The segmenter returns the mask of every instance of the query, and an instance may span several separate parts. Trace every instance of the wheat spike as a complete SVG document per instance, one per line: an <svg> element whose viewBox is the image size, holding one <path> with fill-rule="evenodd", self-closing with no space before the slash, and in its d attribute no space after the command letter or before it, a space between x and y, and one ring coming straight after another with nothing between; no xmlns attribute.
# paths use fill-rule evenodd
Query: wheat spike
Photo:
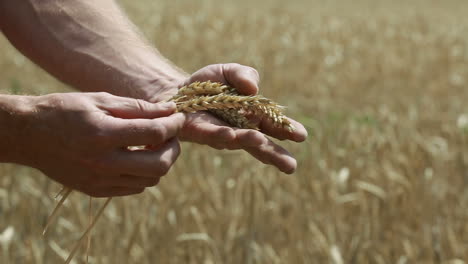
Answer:
<svg viewBox="0 0 468 264"><path fill-rule="evenodd" d="M210 95L225 94L229 94L236 93L235 89L226 85L215 82L208 81L204 82L195 82L188 85L180 88L177 95L172 98L172 101L176 102L186 100L193 96L202 95Z"/></svg>
<svg viewBox="0 0 468 264"><path fill-rule="evenodd" d="M219 117L225 121L229 124L236 127L243 128L248 128L258 130L257 126L249 121L247 117L240 113L241 110L237 109L233 108L235 109L216 109L208 110L212 113Z"/></svg>
<svg viewBox="0 0 468 264"><path fill-rule="evenodd" d="M260 105L271 105L271 101L267 99L260 96L248 96L230 95L220 94L218 95L206 96L202 96L194 97L189 100L184 101L177 104L177 110L184 112L193 112L205 110L215 109L238 108L254 108Z"/></svg>
<svg viewBox="0 0 468 264"><path fill-rule="evenodd" d="M180 88L178 93L170 100L176 102L178 112L192 112L208 110L231 125L242 128L259 129L249 121L247 116L254 116L261 119L266 118L272 121L275 126L282 127L287 129L293 132L294 128L283 112L284 108L271 100L260 95L250 96L240 95L235 88L216 82L206 81L208 82L195 82Z"/></svg>

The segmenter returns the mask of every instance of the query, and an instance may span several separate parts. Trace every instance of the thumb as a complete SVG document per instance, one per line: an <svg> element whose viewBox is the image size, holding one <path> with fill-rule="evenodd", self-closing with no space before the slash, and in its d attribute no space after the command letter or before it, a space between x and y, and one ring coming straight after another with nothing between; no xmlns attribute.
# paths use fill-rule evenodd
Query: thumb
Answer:
<svg viewBox="0 0 468 264"><path fill-rule="evenodd" d="M127 119L152 119L172 115L176 110L176 104L173 102L169 102L153 103L149 102L139 99L121 98L120 100L117 100L111 104L107 104L104 108L105 110L109 111L111 115L118 118Z"/></svg>
<svg viewBox="0 0 468 264"><path fill-rule="evenodd" d="M227 82L238 90L239 93L249 95L256 94L258 91L259 76L258 72L254 68L247 66L242 65L235 63L231 63L227 64L223 64L222 67L223 74Z"/></svg>

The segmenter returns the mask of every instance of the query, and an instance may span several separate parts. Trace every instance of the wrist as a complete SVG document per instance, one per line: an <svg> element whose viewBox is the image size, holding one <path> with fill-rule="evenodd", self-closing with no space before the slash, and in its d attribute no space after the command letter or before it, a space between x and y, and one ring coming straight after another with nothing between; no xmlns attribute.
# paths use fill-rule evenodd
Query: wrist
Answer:
<svg viewBox="0 0 468 264"><path fill-rule="evenodd" d="M166 100L170 98L177 93L178 88L184 85L184 84L190 75L186 74L181 74L176 76L165 76L164 78L160 78L154 79L142 85L140 89L144 95L144 99L150 102L158 102Z"/></svg>
<svg viewBox="0 0 468 264"><path fill-rule="evenodd" d="M129 77L129 81L127 84L120 82L117 86L123 85L127 87L118 88L119 92L128 93L121 96L147 100L151 102L156 102L168 99L166 94L174 93L182 82L183 83L190 75L185 72L159 54L158 52L152 49L140 49L134 52L133 61L132 60L133 67L126 67L124 71L125 75Z"/></svg>
<svg viewBox="0 0 468 264"><path fill-rule="evenodd" d="M25 164L26 156L26 151L27 142L34 131L31 131L29 121L31 116L34 115L34 96L0 95L0 162L7 162Z"/></svg>

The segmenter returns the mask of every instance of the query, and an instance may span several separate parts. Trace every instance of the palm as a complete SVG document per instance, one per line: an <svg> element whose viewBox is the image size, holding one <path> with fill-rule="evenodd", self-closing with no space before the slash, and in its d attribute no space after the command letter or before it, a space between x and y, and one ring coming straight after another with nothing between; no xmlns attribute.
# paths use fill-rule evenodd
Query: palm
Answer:
<svg viewBox="0 0 468 264"><path fill-rule="evenodd" d="M188 113L186 123L179 136L183 140L201 144L205 144L218 149L244 149L259 160L265 163L274 165L284 172L291 173L296 169L296 162L290 153L266 137L263 133L282 140L287 139L299 142L305 140L307 133L303 126L294 120L290 120L296 129L293 133L284 129L275 127L267 121L261 122L260 125L261 132L253 130L233 128L228 125L214 116L206 112ZM257 85L259 80L258 73L252 68L236 64L218 64L205 67L196 72L188 78L184 84L191 83L197 81L205 81L209 80L227 84L237 88L240 93L248 95L257 93L258 89ZM176 89L165 92L164 97L169 98L176 93Z"/></svg>

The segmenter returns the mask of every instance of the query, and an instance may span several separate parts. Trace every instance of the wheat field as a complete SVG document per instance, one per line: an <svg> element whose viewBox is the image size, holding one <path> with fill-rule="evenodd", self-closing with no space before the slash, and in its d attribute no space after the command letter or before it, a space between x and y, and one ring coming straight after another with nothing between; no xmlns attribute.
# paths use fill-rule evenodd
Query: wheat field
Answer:
<svg viewBox="0 0 468 264"><path fill-rule="evenodd" d="M260 93L288 107L287 114L303 123L309 131L309 139L301 144L280 142L298 158L298 171L292 175L285 175L239 151L220 151L188 143L183 144L180 159L159 185L140 195L114 199L97 224L92 234L90 263L334 263L436 263L457 264L468 263L468 86L468 4L464 1L340 1L298 0L294 1L264 0L255 1L121 0L121 4L149 40L167 57L189 73L211 63L236 62L256 67L262 77ZM0 263L62 263L88 223L88 197L75 192L65 204L60 217L44 238L41 233L46 220L56 202L53 197L61 188L34 169L3 163L0 167ZM4 38L0 37L0 93L43 94L71 90L35 66L12 48ZM84 263L84 248L75 259L75 263ZM96 211L103 200L94 199L92 208Z"/></svg>

